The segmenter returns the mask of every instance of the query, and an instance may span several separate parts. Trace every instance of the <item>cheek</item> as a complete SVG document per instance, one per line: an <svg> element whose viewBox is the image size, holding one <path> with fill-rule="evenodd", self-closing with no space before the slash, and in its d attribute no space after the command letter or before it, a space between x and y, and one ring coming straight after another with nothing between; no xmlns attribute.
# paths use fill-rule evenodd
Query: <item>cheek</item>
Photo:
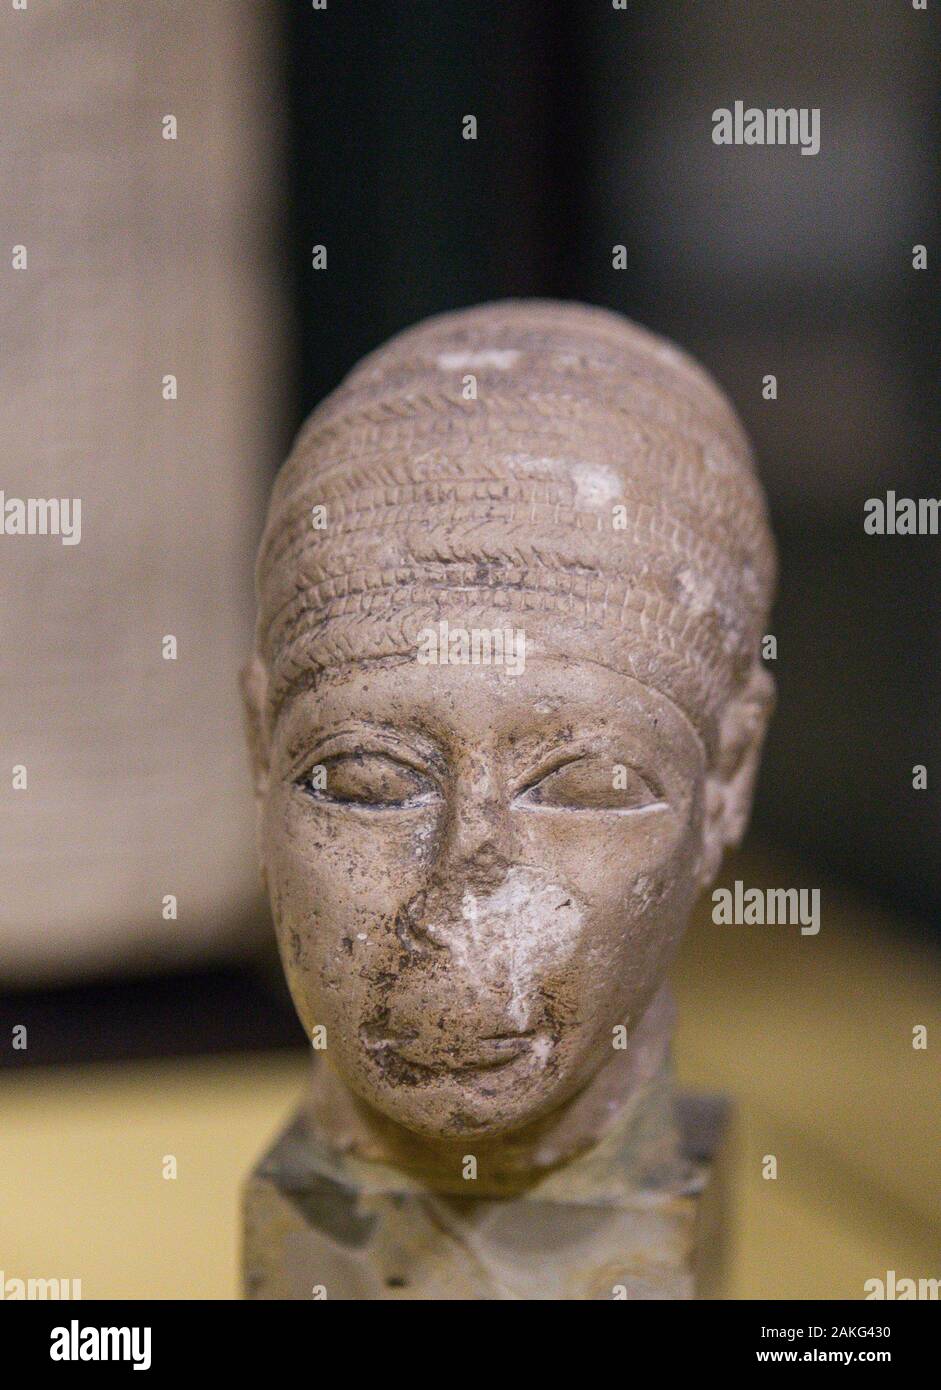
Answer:
<svg viewBox="0 0 941 1390"><path fill-rule="evenodd" d="M350 814L319 807L289 786L275 786L268 799L263 822L263 847L273 915L289 984L304 1022L356 1006L364 974L395 967L399 948L394 928L395 914L403 899L419 891L436 829L436 816L427 810L369 825Z"/></svg>
<svg viewBox="0 0 941 1390"><path fill-rule="evenodd" d="M577 813L531 814L521 836L525 862L543 865L570 887L587 909L581 956L582 992L587 999L609 998L614 1014L631 1012L632 1001L646 1000L659 985L686 925L697 891L703 820L701 794L693 794L682 815L668 808L629 816Z"/></svg>
<svg viewBox="0 0 941 1390"><path fill-rule="evenodd" d="M554 811L521 813L516 827L522 862L548 868L600 911L615 907L622 913L642 914L660 901L674 897L677 889L694 895L697 868L702 846L703 820L702 797L697 791L679 812L667 807L631 814Z"/></svg>

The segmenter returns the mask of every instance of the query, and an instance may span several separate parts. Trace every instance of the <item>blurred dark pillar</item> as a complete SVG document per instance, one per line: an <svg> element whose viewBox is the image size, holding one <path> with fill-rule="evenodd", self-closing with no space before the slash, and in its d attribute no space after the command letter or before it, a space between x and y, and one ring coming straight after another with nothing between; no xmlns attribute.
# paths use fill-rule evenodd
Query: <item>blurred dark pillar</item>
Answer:
<svg viewBox="0 0 941 1390"><path fill-rule="evenodd" d="M321 12L304 3L290 4L290 88L295 139L292 177L294 274L302 327L299 416L309 409L361 355L399 328L430 314L500 296L578 293L578 255L572 251L585 226L579 171L584 168L585 35L578 4L524 0L411 0L406 4L331 4ZM327 246L328 272L311 269L311 246ZM463 139L462 124L466 115L477 117L477 140Z"/></svg>
<svg viewBox="0 0 941 1390"><path fill-rule="evenodd" d="M302 331L298 420L364 352L423 315L505 295L578 297L621 310L691 349L725 386L753 437L781 548L782 592L774 620L780 700L759 791L755 826L906 907L929 915L941 908L941 666L939 538L867 537L862 530L864 500L891 490L914 497L941 493L937 456L938 269L938 4L926 12L878 0L632 0L621 10L606 0L406 0L399 4L333 3L323 12L300 0L290 4L294 149L293 267ZM719 148L711 141L711 112L740 100L753 105L820 107L822 145L814 158L791 148ZM327 245L329 272L309 268L312 244ZM929 791L912 790L913 764L929 764ZM928 245L930 271L912 270L911 247ZM763 374L779 377L778 401L761 399ZM477 116L478 140L462 140L462 118ZM627 269L612 269L613 246L625 246Z"/></svg>

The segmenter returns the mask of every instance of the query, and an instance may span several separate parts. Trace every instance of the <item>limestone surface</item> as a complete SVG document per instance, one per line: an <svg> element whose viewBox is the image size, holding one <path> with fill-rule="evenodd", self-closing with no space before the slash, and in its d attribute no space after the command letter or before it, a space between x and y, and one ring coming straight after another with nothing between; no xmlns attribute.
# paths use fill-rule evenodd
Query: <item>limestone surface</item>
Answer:
<svg viewBox="0 0 941 1390"><path fill-rule="evenodd" d="M258 559L256 644L242 680L255 777L259 849L286 973L298 1014L324 1064L312 1104L318 1129L339 1155L389 1166L429 1192L523 1193L596 1154L665 1069L673 1017L664 981L693 904L745 826L773 686L758 654L774 586L774 555L763 498L742 429L718 386L679 349L613 313L573 304L519 300L450 313L411 328L365 359L307 421L276 481Z"/></svg>

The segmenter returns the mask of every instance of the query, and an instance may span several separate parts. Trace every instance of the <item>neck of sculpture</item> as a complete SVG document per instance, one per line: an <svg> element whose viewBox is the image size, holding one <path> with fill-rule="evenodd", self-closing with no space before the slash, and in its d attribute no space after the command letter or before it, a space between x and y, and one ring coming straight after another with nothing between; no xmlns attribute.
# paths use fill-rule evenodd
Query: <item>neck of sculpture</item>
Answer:
<svg viewBox="0 0 941 1390"><path fill-rule="evenodd" d="M574 1163L587 1172L593 1156L610 1153L620 1175L640 1174L646 1162L657 1167L676 1158L670 1047L676 1011L666 986L655 997L626 1042L577 1094L553 1111L515 1132L489 1137L431 1140L406 1130L354 1096L327 1063L315 1061L310 1102L311 1118L333 1148L359 1160L387 1165L436 1192L483 1196L506 1195L525 1189ZM468 1155L476 1160L476 1176L472 1182L465 1175Z"/></svg>

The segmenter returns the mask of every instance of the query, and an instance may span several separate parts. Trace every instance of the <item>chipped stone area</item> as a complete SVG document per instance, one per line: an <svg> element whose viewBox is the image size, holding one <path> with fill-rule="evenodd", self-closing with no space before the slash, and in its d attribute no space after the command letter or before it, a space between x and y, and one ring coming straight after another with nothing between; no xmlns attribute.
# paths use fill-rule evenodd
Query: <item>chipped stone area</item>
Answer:
<svg viewBox="0 0 941 1390"><path fill-rule="evenodd" d="M443 371L477 370L487 368L505 371L515 366L520 358L520 351L513 349L441 352L436 359L436 365Z"/></svg>
<svg viewBox="0 0 941 1390"><path fill-rule="evenodd" d="M578 946L583 914L569 890L549 880L543 872L525 867L512 867L496 890L483 896L465 889L460 910L467 931L451 938L451 954L457 967L481 972L483 980L502 980L509 989L508 1016L519 1029L527 1029L540 978L564 966Z"/></svg>

